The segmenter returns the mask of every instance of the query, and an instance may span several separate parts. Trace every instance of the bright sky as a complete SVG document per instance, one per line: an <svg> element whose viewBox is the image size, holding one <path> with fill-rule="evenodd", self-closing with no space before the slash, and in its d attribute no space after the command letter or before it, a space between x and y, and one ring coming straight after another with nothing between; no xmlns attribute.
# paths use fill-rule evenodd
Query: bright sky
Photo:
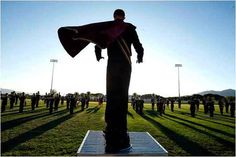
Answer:
<svg viewBox="0 0 236 157"><path fill-rule="evenodd" d="M57 34L58 28L64 26L77 26L96 22L112 20L113 11L118 8L122 8L126 13L126 21L135 25L145 51L143 64L136 64L136 53L133 49L132 63L132 73L129 93L131 94L135 92L139 94L154 93L164 96L178 96L178 80L177 69L174 65L178 63L184 64L180 71L181 95L185 95L192 94L207 90L221 90L235 87L235 6L234 2L193 2L189 1L181 2L176 1L168 2L159 1L139 2L110 2L112 1L94 2L79 1L73 2L1 2L1 83L0 87L5 88L28 92L37 92L38 90L43 94L50 91L52 68L52 63L50 63L50 59L54 58L59 60L55 65L53 88L64 94L68 92L84 92L91 91L92 93L101 92L105 94L106 86L106 73L107 57L106 50L103 50L104 60L97 62L94 51L94 45L90 44L78 55L74 58L70 57L63 48L59 41Z"/></svg>

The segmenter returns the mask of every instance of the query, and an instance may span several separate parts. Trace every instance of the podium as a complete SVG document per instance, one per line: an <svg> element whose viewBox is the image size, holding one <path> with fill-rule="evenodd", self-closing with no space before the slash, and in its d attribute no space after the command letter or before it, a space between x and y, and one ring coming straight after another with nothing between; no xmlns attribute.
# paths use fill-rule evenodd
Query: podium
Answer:
<svg viewBox="0 0 236 157"><path fill-rule="evenodd" d="M105 150L105 140L103 136L103 132L101 131L96 131L88 130L77 152L77 156L165 156L169 155L165 148L160 145L148 132L129 132L130 139L130 143L133 147L128 151L124 151L113 154L106 153Z"/></svg>

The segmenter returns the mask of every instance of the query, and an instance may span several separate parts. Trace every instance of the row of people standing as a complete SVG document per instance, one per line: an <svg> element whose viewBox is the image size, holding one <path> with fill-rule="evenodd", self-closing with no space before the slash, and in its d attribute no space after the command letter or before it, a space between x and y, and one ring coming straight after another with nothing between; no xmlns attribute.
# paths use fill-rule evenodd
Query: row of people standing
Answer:
<svg viewBox="0 0 236 157"><path fill-rule="evenodd" d="M90 99L89 95L84 95L83 93L80 97L78 93L74 93L76 94L68 94L64 97L65 96L60 96L60 94L56 94L56 96L52 96L54 95L52 94L44 98L46 99L45 101L47 105L47 109L49 105L49 113L52 114L54 107L54 111L57 111L60 102L61 100L61 105L65 104L64 103L65 100L66 102L66 109L68 109L71 115L72 114L74 113L74 110L79 103L81 103L81 110L83 111L84 109L89 107L89 103Z"/></svg>
<svg viewBox="0 0 236 157"><path fill-rule="evenodd" d="M131 104L134 110L139 114L143 114L144 102L144 101L139 95L136 99L136 97L132 97L131 100Z"/></svg>
<svg viewBox="0 0 236 157"><path fill-rule="evenodd" d="M235 103L234 98L229 98L229 100L226 98L220 98L218 102L219 107L221 115L223 115L224 106L227 114L230 106L230 116L233 117L235 116ZM214 116L215 106L215 101L210 97L206 98L204 97L202 101L202 102L204 109L204 113L207 114L209 113L210 115L210 117L212 117ZM196 98L192 97L189 103L190 105L190 112L192 117L195 117L195 112L199 110L200 100Z"/></svg>
<svg viewBox="0 0 236 157"><path fill-rule="evenodd" d="M176 100L179 108L181 108L181 103L180 99L174 100L176 99L171 98L167 99L169 98L158 97L157 95L156 100L156 106L157 110L159 113L161 115L165 113L165 109L166 105L169 109L169 104L171 104L171 111L174 112L174 104ZM227 114L230 110L230 115L231 117L235 117L235 102L234 97L230 98L226 98L224 97L219 99L219 106L221 114L222 116L223 114L223 109L225 106L225 110ZM204 113L207 114L209 113L210 117L213 117L214 115L215 108L215 104L214 100L210 97L203 97L202 103L204 107ZM201 100L197 97L192 97L189 102L190 106L190 112L192 117L196 117L195 116L196 111L199 111L200 104ZM151 99L151 105L153 112L155 109L155 99L154 95Z"/></svg>
<svg viewBox="0 0 236 157"><path fill-rule="evenodd" d="M151 106L153 111L155 110L155 106L156 106L157 112L161 115L165 113L165 111L166 105L169 109L169 105L170 103L171 111L174 112L174 104L176 100L172 98L169 99L161 97L156 96L156 104L155 102L155 98L154 95L151 99ZM222 116L224 107L227 114L230 110L230 115L231 117L235 117L235 102L233 97L231 98L220 98L218 103L220 110ZM202 103L204 107L204 113L210 115L210 117L213 117L214 116L215 106L215 101L211 98L213 97L206 97L208 98L203 97ZM190 106L190 112L192 117L195 117L196 112L200 110L199 109L201 101L198 97L192 97L189 102ZM139 110L139 106L137 105L136 104L136 100L137 101L134 96L131 99L131 103L134 109L138 112L140 112ZM181 108L182 107L178 104L181 104L181 100L180 102L178 98L177 101L179 108ZM142 107L140 108L143 108L143 104ZM142 114L142 109L141 111Z"/></svg>
<svg viewBox="0 0 236 157"><path fill-rule="evenodd" d="M235 116L235 98L231 97L230 98L226 99L228 98L220 98L218 102L221 115L225 114L224 113L224 109L225 107L225 112L228 113L229 113L230 110L230 116L233 117Z"/></svg>
<svg viewBox="0 0 236 157"><path fill-rule="evenodd" d="M224 109L225 107L225 111L228 115L230 109L230 116L233 117L235 116L235 99L232 97L228 98L224 97L220 98L219 97L218 106L219 104L219 109L222 116L224 113ZM209 104L207 102L209 101L205 98L203 98L202 103L204 107L204 113L207 114L210 108L209 109ZM215 101L211 100L212 101L213 105Z"/></svg>
<svg viewBox="0 0 236 157"><path fill-rule="evenodd" d="M193 97L192 96L189 102L188 102L190 105L190 113L192 117L195 117L196 113L196 111L199 111L200 101L200 99ZM210 117L213 117L214 113L214 103L210 97L204 106L204 111L208 110L207 111L206 113L205 111L206 115L208 112L209 110L210 114Z"/></svg>
<svg viewBox="0 0 236 157"><path fill-rule="evenodd" d="M39 91L35 94L34 92L33 95L31 97L31 107L33 111L35 108L36 106L36 108L39 107L39 102L41 98Z"/></svg>
<svg viewBox="0 0 236 157"><path fill-rule="evenodd" d="M12 109L18 104L18 100L20 101L19 108L19 112L22 113L24 109L24 106L26 106L26 96L24 92L20 93L12 92L10 94L6 93L7 94L1 94L1 101L2 99L1 106L1 111L2 113L5 112L8 100L9 98L10 103L10 107L8 108ZM40 97L40 95L38 91L35 95L34 93L33 96L31 98L31 103L33 109L36 105L37 108L39 103ZM33 104L35 105L32 105Z"/></svg>
<svg viewBox="0 0 236 157"><path fill-rule="evenodd" d="M87 94L83 94L79 97L78 93L72 94L67 94L67 96L65 97L60 95L60 93L56 94L55 93L53 94L49 93L48 95L47 92L44 96L40 96L40 93L38 92L31 95L25 95L25 93L18 93L12 92L11 94L5 93L7 94L1 94L1 111L2 113L5 112L7 104L8 104L8 98L10 102L10 109L13 109L15 103L16 106L18 99L20 102L19 107L19 111L21 114L24 110L24 106L26 106L26 98L30 99L31 101L31 110L34 111L36 107L40 106L39 105L39 101L41 98L44 102L46 106L49 110L49 113L52 114L53 110L56 111L58 110L59 104L61 100L61 105L63 105L65 100L67 101L67 109L70 109L70 113L73 113L74 108L78 105L79 102L81 102L81 110L85 110L84 109L89 107L89 105L90 97L88 93Z"/></svg>
<svg viewBox="0 0 236 157"><path fill-rule="evenodd" d="M67 95L66 97L67 105L67 109L71 109L75 107L80 103L81 103L81 110L84 111L84 109L89 107L90 98L89 95L81 94L83 95L79 96L78 95L76 92L74 95L72 94ZM75 102L75 103L72 102L76 101Z"/></svg>
<svg viewBox="0 0 236 157"><path fill-rule="evenodd" d="M2 109L1 107L1 112L4 112L6 109L7 103L9 98L10 104L10 109L13 109L14 105L17 105L18 103L18 102L20 95L22 95L22 93L20 94L21 93L17 93L13 91L14 92L9 93L11 94L5 93L7 94L1 94L1 98L2 102L1 105Z"/></svg>
<svg viewBox="0 0 236 157"><path fill-rule="evenodd" d="M64 104L64 97L61 97L60 93L56 94L51 93L49 94L46 93L46 94L43 98L45 105L46 103L46 108L50 109L49 110L49 114L52 114L54 109L54 111L57 111L58 110L60 101L61 101L61 104Z"/></svg>
<svg viewBox="0 0 236 157"><path fill-rule="evenodd" d="M165 107L166 105L169 109L169 104L171 108L172 113L173 111L174 113L174 105L175 99L169 99L158 97L157 96L156 107L156 108L160 115L163 116L161 115L165 113ZM155 98L153 97L151 99L151 103L152 109L154 112L155 108Z"/></svg>
<svg viewBox="0 0 236 157"><path fill-rule="evenodd" d="M69 94L65 97L67 106L67 108L70 112L70 114L73 114L74 113L74 109L75 109L78 103L77 100L78 102L78 94L76 93L74 94Z"/></svg>

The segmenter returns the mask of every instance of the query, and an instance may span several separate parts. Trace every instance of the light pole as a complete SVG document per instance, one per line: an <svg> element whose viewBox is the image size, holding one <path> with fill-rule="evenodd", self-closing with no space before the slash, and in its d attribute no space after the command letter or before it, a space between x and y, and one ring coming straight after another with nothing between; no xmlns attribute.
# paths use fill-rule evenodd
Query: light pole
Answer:
<svg viewBox="0 0 236 157"><path fill-rule="evenodd" d="M52 92L53 83L54 69L54 63L57 63L59 61L56 59L50 59L50 63L51 61L53 63L52 74L51 84L50 93Z"/></svg>
<svg viewBox="0 0 236 157"><path fill-rule="evenodd" d="M181 108L181 104L180 95L180 79L179 72L179 67L182 67L182 64L175 64L175 68L176 66L178 69L178 92L179 98L178 102L179 108Z"/></svg>

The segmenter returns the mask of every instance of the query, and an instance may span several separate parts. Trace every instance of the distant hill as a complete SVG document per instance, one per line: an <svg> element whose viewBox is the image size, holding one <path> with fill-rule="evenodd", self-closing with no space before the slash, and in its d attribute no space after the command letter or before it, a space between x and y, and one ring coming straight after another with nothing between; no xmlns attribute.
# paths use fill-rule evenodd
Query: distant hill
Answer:
<svg viewBox="0 0 236 157"><path fill-rule="evenodd" d="M211 91L206 91L198 93L198 94L202 95L209 94L217 94L223 96L235 96L235 90L233 89L228 89L220 91L209 90Z"/></svg>
<svg viewBox="0 0 236 157"><path fill-rule="evenodd" d="M7 93L9 94L10 93L14 91L15 90L8 89L0 88L1 89L0 93L4 94ZM14 92L19 93L20 93L22 92L16 91Z"/></svg>

